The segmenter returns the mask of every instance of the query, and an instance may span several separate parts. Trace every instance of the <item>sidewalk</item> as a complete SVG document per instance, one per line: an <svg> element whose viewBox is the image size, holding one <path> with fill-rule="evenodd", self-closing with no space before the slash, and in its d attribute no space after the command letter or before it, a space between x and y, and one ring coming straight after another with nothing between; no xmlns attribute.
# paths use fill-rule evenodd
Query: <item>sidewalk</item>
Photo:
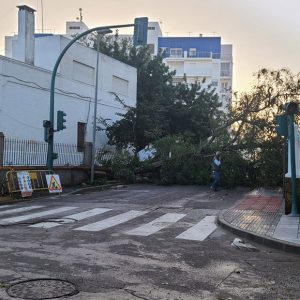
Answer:
<svg viewBox="0 0 300 300"><path fill-rule="evenodd" d="M240 202L235 206L220 213L218 217L218 222L224 227L241 236L252 239L267 246L283 250L300 254L300 217L291 217L284 215L284 199L280 193L261 191L256 191L249 194Z"/></svg>

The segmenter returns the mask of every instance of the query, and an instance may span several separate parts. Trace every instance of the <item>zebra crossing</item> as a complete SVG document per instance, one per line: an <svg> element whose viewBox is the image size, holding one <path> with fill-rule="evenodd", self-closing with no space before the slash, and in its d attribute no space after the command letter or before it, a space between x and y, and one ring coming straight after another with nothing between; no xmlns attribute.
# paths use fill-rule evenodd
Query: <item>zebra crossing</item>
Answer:
<svg viewBox="0 0 300 300"><path fill-rule="evenodd" d="M86 232L99 232L125 223L151 213L150 211L132 210L101 219L100 221L95 221L79 227L78 222L94 217L100 216L108 212L114 212L114 210L109 208L95 208L67 215L57 218L57 214L62 214L74 210L78 210L78 207L73 207L64 206L50 209L44 206L34 206L14 207L0 206L0 225L8 225L17 224L26 221L31 221L32 224L28 224L28 227L32 228L49 229L65 225L65 226L72 225L71 230ZM153 235L166 228L170 228L176 223L183 220L188 215L183 213L162 213L162 215L144 224L134 225L132 229L121 232L126 235L147 237ZM203 241L213 233L217 228L216 223L216 216L207 216L197 221L186 229L180 234L173 238L178 239L196 241ZM37 221L43 217L49 217L48 221ZM50 217L54 214L56 218L52 219ZM75 228L73 226L75 221L77 222ZM33 223L35 219L37 222Z"/></svg>

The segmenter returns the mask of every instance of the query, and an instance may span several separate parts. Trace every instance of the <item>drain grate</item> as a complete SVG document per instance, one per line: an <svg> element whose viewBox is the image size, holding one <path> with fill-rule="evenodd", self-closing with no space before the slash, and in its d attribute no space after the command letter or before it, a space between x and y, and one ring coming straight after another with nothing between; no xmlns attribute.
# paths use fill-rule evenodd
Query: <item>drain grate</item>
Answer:
<svg viewBox="0 0 300 300"><path fill-rule="evenodd" d="M14 284L7 288L7 292L9 296L17 298L25 299L38 300L58 298L70 296L77 294L79 292L74 284L64 280L47 278L45 279L34 279L21 282Z"/></svg>

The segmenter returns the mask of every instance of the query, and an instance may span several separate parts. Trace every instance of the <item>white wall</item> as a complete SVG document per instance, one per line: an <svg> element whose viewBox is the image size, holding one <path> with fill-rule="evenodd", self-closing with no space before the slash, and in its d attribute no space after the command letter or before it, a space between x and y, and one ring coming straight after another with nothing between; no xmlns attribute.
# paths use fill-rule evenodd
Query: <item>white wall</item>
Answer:
<svg viewBox="0 0 300 300"><path fill-rule="evenodd" d="M49 106L51 71L33 66L14 60L0 56L0 131L4 132L5 136L35 140L43 140L43 132L42 121L49 118ZM64 110L67 115L66 129L55 134L55 142L71 143L75 144L77 140L77 122L87 123L87 141L92 141L92 122L94 107L94 100L95 86L94 81L90 84L80 81L80 74L74 80L74 60L95 70L96 60L96 51L77 44L64 56L59 73L56 79L56 87L61 91L56 91L55 100L55 116L57 110ZM129 105L135 106L136 100L136 69L104 55L100 55L98 106L98 116L117 120L116 112L124 112L122 106L114 100L112 93L117 89L124 92L124 83L128 82L128 88L127 95L118 95ZM36 61L52 70L57 52L52 49L58 49L56 36L49 52L47 51L49 43L44 44L45 49L36 57ZM97 134L97 144L107 142L103 132ZM60 48L64 47L69 40L59 37ZM120 79L121 89L118 85L116 77Z"/></svg>
<svg viewBox="0 0 300 300"><path fill-rule="evenodd" d="M162 33L159 22L148 22L147 40L147 42L148 46L150 44L154 45L154 54L156 55L158 52L158 37L162 37Z"/></svg>

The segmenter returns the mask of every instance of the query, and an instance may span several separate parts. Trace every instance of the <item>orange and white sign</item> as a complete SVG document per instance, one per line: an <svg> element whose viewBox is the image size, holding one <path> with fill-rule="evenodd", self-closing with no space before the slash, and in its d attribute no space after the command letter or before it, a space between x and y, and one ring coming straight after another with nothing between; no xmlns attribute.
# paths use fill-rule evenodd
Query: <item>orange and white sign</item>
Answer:
<svg viewBox="0 0 300 300"><path fill-rule="evenodd" d="M52 193L60 193L62 192L62 188L59 176L60 175L54 174L50 175L46 175L46 178L49 192Z"/></svg>

